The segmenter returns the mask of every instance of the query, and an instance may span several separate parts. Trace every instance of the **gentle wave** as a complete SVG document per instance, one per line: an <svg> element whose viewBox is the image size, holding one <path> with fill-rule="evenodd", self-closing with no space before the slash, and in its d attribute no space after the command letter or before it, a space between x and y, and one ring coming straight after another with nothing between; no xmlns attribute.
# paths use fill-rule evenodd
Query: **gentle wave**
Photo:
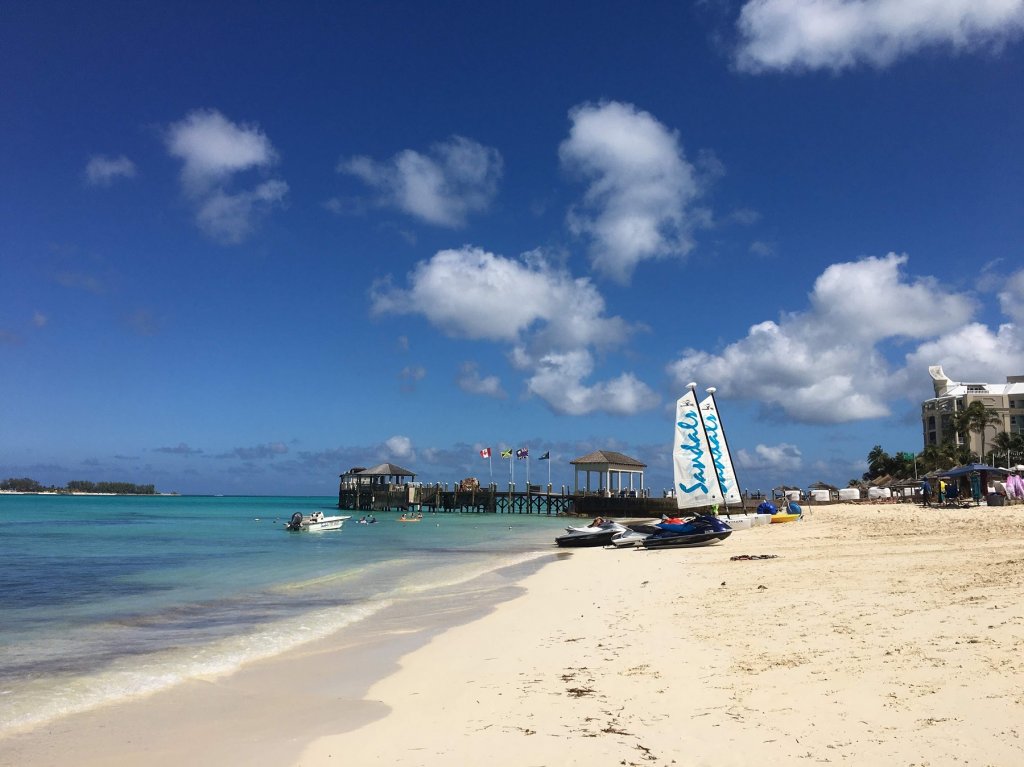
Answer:
<svg viewBox="0 0 1024 767"><path fill-rule="evenodd" d="M147 655L145 659L121 657L104 670L80 676L53 676L33 679L15 689L1 689L3 712L0 716L0 735L35 726L113 702L150 695L191 679L212 679L235 672L245 664L275 656L311 642L321 640L355 623L365 620L390 606L393 601L385 599L359 605L314 611L266 626L250 634L227 637L211 644L161 651Z"/></svg>

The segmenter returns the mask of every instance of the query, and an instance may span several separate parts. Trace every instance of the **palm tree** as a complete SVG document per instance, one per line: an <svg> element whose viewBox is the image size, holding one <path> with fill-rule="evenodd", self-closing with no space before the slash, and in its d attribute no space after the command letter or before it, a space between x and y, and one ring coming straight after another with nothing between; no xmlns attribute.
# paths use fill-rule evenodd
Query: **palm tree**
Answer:
<svg viewBox="0 0 1024 767"><path fill-rule="evenodd" d="M1014 453L1024 452L1024 435L1005 432L1000 432L993 438L993 457L997 451L1006 455L1007 466L1011 464L1010 457L1011 452ZM994 459L992 464L995 465Z"/></svg>
<svg viewBox="0 0 1024 767"><path fill-rule="evenodd" d="M867 457L868 471L862 475L863 480L868 481L889 473L889 468L893 458L879 445L875 445L869 453Z"/></svg>
<svg viewBox="0 0 1024 767"><path fill-rule="evenodd" d="M1001 426L1003 422L1002 417L996 412L991 410L979 401L974 401L956 416L956 429L965 436L969 433L976 433L980 435L981 445L980 455L985 456L985 433L989 427L997 428Z"/></svg>
<svg viewBox="0 0 1024 767"><path fill-rule="evenodd" d="M952 468L957 462L941 448L935 445L927 445L917 457L924 474L930 472L941 469L945 469Z"/></svg>

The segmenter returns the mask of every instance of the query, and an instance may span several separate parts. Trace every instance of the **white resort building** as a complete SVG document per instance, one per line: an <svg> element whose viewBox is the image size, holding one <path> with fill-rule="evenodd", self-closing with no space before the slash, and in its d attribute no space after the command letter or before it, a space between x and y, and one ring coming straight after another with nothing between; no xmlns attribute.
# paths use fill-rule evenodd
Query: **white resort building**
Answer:
<svg viewBox="0 0 1024 767"><path fill-rule="evenodd" d="M960 435L956 434L952 424L953 417L968 407L972 402L979 401L1002 418L1002 427L995 427L985 435L985 446L992 446L992 437L1001 432L1024 434L1024 375L1008 376L1005 384L997 384L966 382L955 382L948 378L939 364L928 369L933 382L935 397L922 402L922 426L925 446L938 446L950 441L962 442ZM981 448L981 435L972 433L968 436L970 450L980 454Z"/></svg>

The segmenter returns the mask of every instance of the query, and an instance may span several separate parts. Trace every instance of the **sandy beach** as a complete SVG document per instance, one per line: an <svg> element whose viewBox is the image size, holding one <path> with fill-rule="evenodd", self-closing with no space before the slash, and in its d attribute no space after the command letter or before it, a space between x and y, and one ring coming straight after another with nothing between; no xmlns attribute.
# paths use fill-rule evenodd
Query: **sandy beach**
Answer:
<svg viewBox="0 0 1024 767"><path fill-rule="evenodd" d="M318 646L253 665L229 677L197 681L148 698L75 716L0 742L0 765L106 765L255 764L300 766L477 764L502 765L745 765L823 763L906 765L1015 765L1024 763L1024 506L931 510L907 504L813 506L803 521L736 532L720 546L662 551L583 549L553 554L546 565L491 575L467 594L426 599L417 616L397 614ZM767 559L732 560L737 555L776 555Z"/></svg>

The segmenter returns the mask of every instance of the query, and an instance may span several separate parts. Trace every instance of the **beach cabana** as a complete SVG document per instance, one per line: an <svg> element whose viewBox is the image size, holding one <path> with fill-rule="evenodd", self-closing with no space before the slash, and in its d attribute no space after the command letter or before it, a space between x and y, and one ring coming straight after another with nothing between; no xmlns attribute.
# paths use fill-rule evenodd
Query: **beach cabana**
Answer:
<svg viewBox="0 0 1024 767"><path fill-rule="evenodd" d="M818 502L827 501L832 501L837 499L839 494L839 488L835 486L821 481L809 485L809 494L810 498Z"/></svg>
<svg viewBox="0 0 1024 767"><path fill-rule="evenodd" d="M632 494L643 495L644 481L644 469L648 466L638 460L614 451L598 450L571 461L574 468L574 492L578 494L580 490L580 473L584 474L584 489L586 493L596 492L608 496L615 494ZM596 486L592 489L591 474L596 474ZM624 480L628 480L628 484L624 484Z"/></svg>

